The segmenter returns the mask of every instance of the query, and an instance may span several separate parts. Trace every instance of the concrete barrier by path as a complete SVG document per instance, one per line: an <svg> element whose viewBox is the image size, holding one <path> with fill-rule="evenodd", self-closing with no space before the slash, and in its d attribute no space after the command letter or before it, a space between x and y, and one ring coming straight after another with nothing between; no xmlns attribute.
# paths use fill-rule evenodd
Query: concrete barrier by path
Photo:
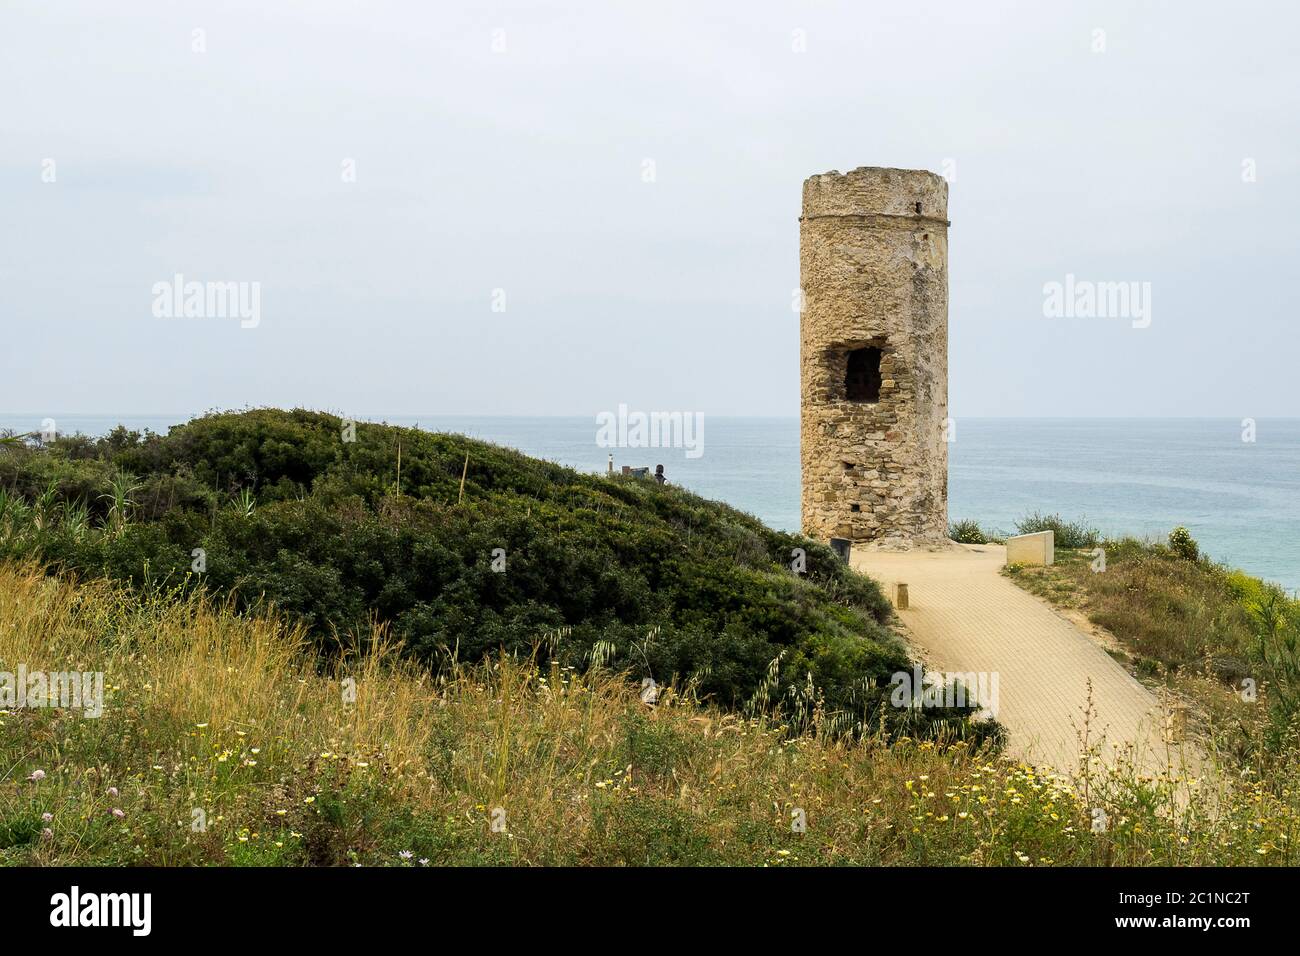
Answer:
<svg viewBox="0 0 1300 956"><path fill-rule="evenodd" d="M1054 531L1049 530L1040 532L1009 537L1006 542L1006 564L1043 565L1052 565L1054 561Z"/></svg>

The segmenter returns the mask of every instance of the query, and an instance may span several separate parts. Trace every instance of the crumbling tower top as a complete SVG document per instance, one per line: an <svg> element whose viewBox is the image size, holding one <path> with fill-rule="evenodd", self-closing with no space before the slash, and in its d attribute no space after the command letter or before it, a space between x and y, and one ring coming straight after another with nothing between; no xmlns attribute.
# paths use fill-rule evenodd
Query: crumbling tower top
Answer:
<svg viewBox="0 0 1300 956"><path fill-rule="evenodd" d="M846 173L833 171L808 177L803 184L803 219L825 216L884 215L935 219L947 226L948 182L943 177L925 170L910 170L882 167L859 167Z"/></svg>

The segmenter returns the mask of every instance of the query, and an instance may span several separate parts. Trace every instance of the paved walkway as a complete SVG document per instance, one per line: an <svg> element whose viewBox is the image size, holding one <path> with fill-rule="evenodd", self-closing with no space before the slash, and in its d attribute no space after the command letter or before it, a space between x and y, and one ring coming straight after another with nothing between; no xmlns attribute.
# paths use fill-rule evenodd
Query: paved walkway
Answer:
<svg viewBox="0 0 1300 956"><path fill-rule="evenodd" d="M895 581L908 584L910 609L898 613L921 660L940 671L998 673L998 719L1009 729L1008 753L1035 764L1067 773L1079 770L1084 711L1091 678L1093 713L1088 736L1094 743L1104 735L1102 757L1111 763L1119 745L1131 745L1130 754L1145 773L1154 774L1185 759L1177 748L1165 744L1167 716L1154 695L1137 681L1092 638L1042 600L1017 586L999 573L1006 560L1004 546L958 546L948 551L891 552L854 548L851 565L882 583L892 598Z"/></svg>

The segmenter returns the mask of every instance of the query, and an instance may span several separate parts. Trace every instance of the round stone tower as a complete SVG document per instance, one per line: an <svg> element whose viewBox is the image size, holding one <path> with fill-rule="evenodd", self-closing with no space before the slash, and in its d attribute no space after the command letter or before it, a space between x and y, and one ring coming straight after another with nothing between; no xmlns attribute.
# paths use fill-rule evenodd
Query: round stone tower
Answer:
<svg viewBox="0 0 1300 956"><path fill-rule="evenodd" d="M829 172L805 180L800 223L801 321L801 444L802 522L804 534L820 540L838 536L859 542L881 540L902 545L947 542L947 180L928 171L865 167L844 174Z"/></svg>

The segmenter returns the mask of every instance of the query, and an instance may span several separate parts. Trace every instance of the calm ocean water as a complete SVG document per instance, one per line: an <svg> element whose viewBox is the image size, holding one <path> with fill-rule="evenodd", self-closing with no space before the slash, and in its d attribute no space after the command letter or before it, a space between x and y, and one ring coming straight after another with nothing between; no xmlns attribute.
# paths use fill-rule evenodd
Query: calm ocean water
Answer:
<svg viewBox="0 0 1300 956"><path fill-rule="evenodd" d="M1254 443L1243 442L1238 419L959 419L950 449L950 518L975 518L987 529L1011 530L1025 511L1058 512L1068 518L1085 517L1105 533L1163 537L1176 524L1186 524L1208 555L1294 589L1300 588L1300 419L1260 419ZM799 438L796 418L705 418L702 458L688 459L683 449L614 449L616 466L663 464L668 480L750 512L773 527L795 531L799 524ZM595 419L428 416L389 417L390 423L459 432L583 470L605 471L609 449L597 447ZM189 416L104 416L54 415L59 431L101 434L117 423L161 432ZM40 430L42 416L0 413L0 429Z"/></svg>

